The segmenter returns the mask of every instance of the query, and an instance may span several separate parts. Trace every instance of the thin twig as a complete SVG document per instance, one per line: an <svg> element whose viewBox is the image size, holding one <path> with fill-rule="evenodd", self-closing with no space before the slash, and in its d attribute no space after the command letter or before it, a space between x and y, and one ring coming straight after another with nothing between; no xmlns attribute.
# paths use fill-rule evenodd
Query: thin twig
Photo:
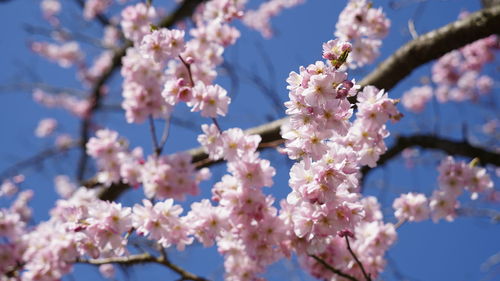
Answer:
<svg viewBox="0 0 500 281"><path fill-rule="evenodd" d="M403 220L399 220L395 225L394 223L394 228L397 229L399 229L406 221L405 219L401 219Z"/></svg>
<svg viewBox="0 0 500 281"><path fill-rule="evenodd" d="M416 31L414 21L411 19L409 19L408 22L408 29L410 33L410 34L412 37L412 39L417 39L418 37L418 35Z"/></svg>
<svg viewBox="0 0 500 281"><path fill-rule="evenodd" d="M154 151L155 155L157 156L161 153L161 149L158 143L156 134L156 130L153 117L150 115L148 119L149 121L150 134L151 134Z"/></svg>
<svg viewBox="0 0 500 281"><path fill-rule="evenodd" d="M158 154L161 154L165 145L169 135L170 123L171 118L169 116L165 121L165 125L163 131L162 136L160 141Z"/></svg>
<svg viewBox="0 0 500 281"><path fill-rule="evenodd" d="M80 145L80 141L73 141L73 142L63 147L53 147L43 150L32 156L15 163L9 167L0 172L0 181L7 178L13 176L21 170L29 167L35 165L39 164L43 161L49 158L54 157L62 153L66 152L70 149L76 147Z"/></svg>
<svg viewBox="0 0 500 281"><path fill-rule="evenodd" d="M363 274L363 275L367 281L371 281L371 277L369 273L368 275L363 265L356 255L353 251L350 245L349 237L348 235L344 235L347 246L347 248L350 253L360 268Z"/></svg>
<svg viewBox="0 0 500 281"><path fill-rule="evenodd" d="M221 127L220 126L216 118L212 118L212 120L214 124L220 133L222 133Z"/></svg>

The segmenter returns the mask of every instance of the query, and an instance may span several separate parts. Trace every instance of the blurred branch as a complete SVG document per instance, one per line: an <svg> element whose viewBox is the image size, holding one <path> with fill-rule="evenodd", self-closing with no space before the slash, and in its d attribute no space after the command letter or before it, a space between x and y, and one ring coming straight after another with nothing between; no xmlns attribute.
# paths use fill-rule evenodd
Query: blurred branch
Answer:
<svg viewBox="0 0 500 281"><path fill-rule="evenodd" d="M43 35L53 39L55 32L66 41L73 40L89 44L96 47L101 48L106 48L101 41L97 39L79 32L71 32L63 28L50 29L34 25L26 24L24 26L24 30L28 33L35 35Z"/></svg>
<svg viewBox="0 0 500 281"><path fill-rule="evenodd" d="M144 253L123 257L116 257L97 259L79 259L75 261L78 263L82 263L96 265L111 264L109 263L124 265L131 265L149 263L155 263L163 265L180 275L182 280L204 281L208 281L207 279L198 276L185 270L177 265L173 264L163 255L160 257L155 257L148 253Z"/></svg>
<svg viewBox="0 0 500 281"><path fill-rule="evenodd" d="M484 209L468 208L462 207L457 210L457 214L462 216L477 217L481 217L488 218L492 221L490 222L495 224L500 222L500 211L499 211L492 209Z"/></svg>
<svg viewBox="0 0 500 281"><path fill-rule="evenodd" d="M83 91L72 88L60 87L56 86L52 86L48 84L42 83L32 82L34 83L28 82L20 82L11 84L4 85L0 85L0 92L19 91L32 91L35 89L40 89L52 94L56 95L61 94L67 94L76 96L81 97L85 94Z"/></svg>
<svg viewBox="0 0 500 281"><path fill-rule="evenodd" d="M80 146L81 141L75 141L62 148L60 147L53 147L43 150L32 156L15 163L7 168L0 172L0 181L16 175L22 170L34 165L38 165L45 160L50 159L48 158L54 157L61 153L65 152L72 148Z"/></svg>

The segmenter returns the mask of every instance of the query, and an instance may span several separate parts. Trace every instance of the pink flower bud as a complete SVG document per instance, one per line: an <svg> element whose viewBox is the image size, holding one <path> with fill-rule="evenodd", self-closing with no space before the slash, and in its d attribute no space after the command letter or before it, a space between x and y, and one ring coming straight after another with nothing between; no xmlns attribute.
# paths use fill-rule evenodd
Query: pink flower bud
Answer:
<svg viewBox="0 0 500 281"><path fill-rule="evenodd" d="M185 59L185 62L188 64L193 64L195 61L193 57L189 56Z"/></svg>

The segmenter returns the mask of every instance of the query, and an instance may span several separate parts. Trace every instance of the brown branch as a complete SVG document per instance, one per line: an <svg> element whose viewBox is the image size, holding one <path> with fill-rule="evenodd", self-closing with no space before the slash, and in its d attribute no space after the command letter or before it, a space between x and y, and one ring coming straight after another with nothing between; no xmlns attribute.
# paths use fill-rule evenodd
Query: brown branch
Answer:
<svg viewBox="0 0 500 281"><path fill-rule="evenodd" d="M148 253L144 253L123 257L117 257L97 259L77 259L76 262L81 263L96 265L110 264L111 263L125 265L132 265L148 263L155 263L163 265L180 275L182 280L205 281L209 281L204 278L191 273L176 265L171 263L165 256L157 257L153 256Z"/></svg>
<svg viewBox="0 0 500 281"><path fill-rule="evenodd" d="M464 19L456 21L443 27L425 34L410 42L405 45L384 61L373 71L361 81L361 85L373 85L381 89L389 90L394 87L397 83L410 74L413 70L426 63L438 58L451 51L488 36L492 34L500 34L500 5L481 10L470 15Z"/></svg>
<svg viewBox="0 0 500 281"><path fill-rule="evenodd" d="M94 84L90 91L90 95L88 99L91 103L91 105L87 117L82 120L80 131L80 137L82 141L80 156L77 169L77 174L76 176L78 181L82 181L84 177L89 155L86 154L86 144L89 139L90 129L92 123L91 119L95 112L100 108L103 96L101 90L101 88L105 85L112 75L121 65L121 58L125 55L128 48L132 47L133 43L127 40L121 48L116 50L113 56L112 63L108 70L104 72ZM161 20L158 26L167 28L172 26L176 23L191 15L196 7L206 0L184 0L173 13Z"/></svg>
<svg viewBox="0 0 500 281"><path fill-rule="evenodd" d="M472 14L466 18L452 23L423 35L403 46L383 62L364 79L359 83L364 86L371 85L389 90L405 77L410 74L412 70L455 49L485 37L499 32L500 20L500 5L490 8L481 10ZM247 130L247 134L259 134L262 138L260 148L269 147L269 143L279 144L282 139L280 133L281 125L286 122L288 118L284 118ZM498 165L499 158L497 153L493 153L479 148L471 149L475 155L465 155L457 149L451 152L460 155L478 157L484 162ZM197 167L205 167L216 163L208 158L207 154L199 147L188 151ZM113 200L129 187L123 184L116 184L109 187L101 194L100 199ZM430 143L427 148L443 149L443 151L448 152L449 146L432 147ZM453 147L461 147L466 144L449 141ZM95 186L96 182L91 180L84 186ZM480 155L484 156L482 160Z"/></svg>
<svg viewBox="0 0 500 281"><path fill-rule="evenodd" d="M474 146L465 141L455 141L430 135L415 135L411 136L397 136L394 144L381 156L377 162L377 167L382 166L387 162L400 154L404 149L412 147L418 147L428 149L440 150L450 155L458 155L473 158L478 158L482 164L491 164L496 166L500 166L500 154L494 151L490 151L480 147ZM365 165L361 170L362 178L365 178L373 169Z"/></svg>

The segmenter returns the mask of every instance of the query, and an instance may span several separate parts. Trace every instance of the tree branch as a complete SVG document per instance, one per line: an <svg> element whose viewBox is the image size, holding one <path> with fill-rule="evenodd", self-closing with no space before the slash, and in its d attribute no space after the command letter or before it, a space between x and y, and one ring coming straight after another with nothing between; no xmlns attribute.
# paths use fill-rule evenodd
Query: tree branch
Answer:
<svg viewBox="0 0 500 281"><path fill-rule="evenodd" d="M381 89L389 90L394 87L397 83L410 74L415 69L428 62L438 58L451 51L488 36L492 34L500 34L500 5L486 9L484 9L469 15L467 18L456 21L443 27L425 34L410 42L398 49L395 53L385 60L373 71L361 81L361 85L373 85Z"/></svg>
<svg viewBox="0 0 500 281"><path fill-rule="evenodd" d="M377 167L382 166L387 162L400 154L404 149L412 147L422 147L420 148L439 150L451 155L456 155L465 156L471 158L478 158L482 164L490 164L500 166L500 154L494 151L490 151L479 147L474 146L465 141L455 141L430 135L414 135L412 136L397 136L394 144L381 156L377 162ZM363 179L374 169L367 166L365 166L361 169L362 179Z"/></svg>
<svg viewBox="0 0 500 281"><path fill-rule="evenodd" d="M76 262L81 263L96 265L110 264L111 263L125 265L132 265L148 263L155 263L163 265L180 275L182 280L205 281L209 281L204 278L191 273L176 265L171 263L165 256L157 257L153 256L148 253L144 253L140 254L123 257L117 257L97 259L77 259Z"/></svg>

